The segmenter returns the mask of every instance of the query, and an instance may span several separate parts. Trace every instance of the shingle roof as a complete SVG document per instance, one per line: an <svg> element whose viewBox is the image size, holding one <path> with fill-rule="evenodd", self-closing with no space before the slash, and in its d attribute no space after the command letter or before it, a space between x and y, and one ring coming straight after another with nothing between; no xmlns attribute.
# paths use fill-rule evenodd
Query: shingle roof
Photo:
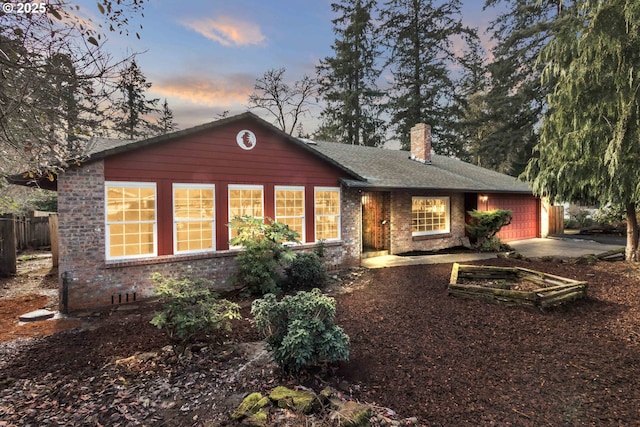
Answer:
<svg viewBox="0 0 640 427"><path fill-rule="evenodd" d="M410 159L407 151L391 150L387 149L308 140L296 138L287 134L249 111L238 115L172 133L141 140L122 140L102 138L94 138L89 145L85 162L99 159L207 130L211 130L235 121L248 118L255 120L296 145L333 164L345 172L342 182L347 186L355 188L386 189L439 189L453 191L532 193L529 185L513 177L444 156L432 155L432 163L427 165ZM16 175L8 178L10 182L28 186L30 181ZM43 188L55 189L57 182L50 183L42 180Z"/></svg>
<svg viewBox="0 0 640 427"><path fill-rule="evenodd" d="M432 164L424 164L410 159L408 151L391 150L380 148L350 145L318 141L309 143L310 147L326 156L362 177L366 181L344 180L345 185L358 188L379 188L398 189L402 188L421 189L440 189L458 191L532 193L529 185L513 177L464 162L457 159L439 155L432 155Z"/></svg>

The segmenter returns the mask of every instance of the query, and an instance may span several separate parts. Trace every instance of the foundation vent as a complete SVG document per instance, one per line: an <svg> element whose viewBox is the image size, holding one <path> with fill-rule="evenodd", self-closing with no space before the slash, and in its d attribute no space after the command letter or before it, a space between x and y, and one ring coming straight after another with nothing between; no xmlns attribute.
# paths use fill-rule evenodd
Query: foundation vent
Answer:
<svg viewBox="0 0 640 427"><path fill-rule="evenodd" d="M112 295L111 299L111 303L112 305L125 303L134 302L136 301L136 292L131 292L133 293L116 294Z"/></svg>

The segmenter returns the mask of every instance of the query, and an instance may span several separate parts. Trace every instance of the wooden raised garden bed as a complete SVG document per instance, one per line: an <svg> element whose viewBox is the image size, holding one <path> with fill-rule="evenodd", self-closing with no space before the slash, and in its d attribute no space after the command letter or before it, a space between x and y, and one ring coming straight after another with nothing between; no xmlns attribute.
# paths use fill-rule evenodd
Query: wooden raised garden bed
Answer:
<svg viewBox="0 0 640 427"><path fill-rule="evenodd" d="M505 267L466 265L454 263L452 270L448 291L450 295L490 300L505 303L529 305L544 308L559 305L577 299L586 297L588 282L574 280L520 267Z"/></svg>

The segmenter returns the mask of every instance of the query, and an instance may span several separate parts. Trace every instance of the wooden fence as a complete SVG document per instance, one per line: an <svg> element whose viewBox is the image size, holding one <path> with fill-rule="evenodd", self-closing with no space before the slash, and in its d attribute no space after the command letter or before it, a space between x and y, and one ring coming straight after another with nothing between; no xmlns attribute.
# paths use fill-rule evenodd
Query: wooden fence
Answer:
<svg viewBox="0 0 640 427"><path fill-rule="evenodd" d="M0 277L15 274L16 270L17 252L26 249L38 249L51 248L53 268L58 266L58 219L57 214L51 214L47 216L35 217L16 217L14 214L0 215Z"/></svg>
<svg viewBox="0 0 640 427"><path fill-rule="evenodd" d="M49 225L49 217L21 217L15 217L16 249L19 251L27 249L39 249L51 247L51 237Z"/></svg>
<svg viewBox="0 0 640 427"><path fill-rule="evenodd" d="M7 214L5 215L0 215L0 277L6 277L17 273L16 265L15 230L15 222L13 214Z"/></svg>
<svg viewBox="0 0 640 427"><path fill-rule="evenodd" d="M550 206L548 211L549 215L549 234L560 234L564 233L564 206Z"/></svg>

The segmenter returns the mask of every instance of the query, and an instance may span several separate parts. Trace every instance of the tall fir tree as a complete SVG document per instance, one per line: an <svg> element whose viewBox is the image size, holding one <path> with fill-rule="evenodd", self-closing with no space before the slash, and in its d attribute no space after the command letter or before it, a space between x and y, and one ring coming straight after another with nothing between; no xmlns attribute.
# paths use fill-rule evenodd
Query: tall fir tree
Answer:
<svg viewBox="0 0 640 427"><path fill-rule="evenodd" d="M488 131L489 127L484 118L486 107L484 99L488 86L485 61L486 53L476 38L470 38L466 49L460 59L461 75L457 83L456 94L455 112L457 116L457 121L455 128L457 136L463 143L463 148L458 155L461 160L470 161L479 165L477 154L482 138Z"/></svg>
<svg viewBox="0 0 640 427"><path fill-rule="evenodd" d="M332 10L339 16L332 21L336 38L332 47L335 56L323 58L317 68L319 87L319 92L326 104L322 114L322 125L316 133L316 137L354 145L378 146L384 144L385 134L384 121L380 119L383 94L377 87L376 82L382 72L376 67L380 52L376 45L374 24L372 14L376 0L344 0L339 3L332 3Z"/></svg>
<svg viewBox="0 0 640 427"><path fill-rule="evenodd" d="M538 59L541 50L546 46L558 27L557 17L560 10L571 2L564 0L533 1L529 0L507 0L508 8L492 22L490 29L496 42L492 52L493 61L487 66L490 77L490 89L484 98L486 113L484 119L488 129L474 154L479 163L485 167L516 176L522 172L539 138L538 129L540 120L545 109L546 99L553 82L541 83L540 74L544 65ZM495 6L504 0L486 0L485 8Z"/></svg>
<svg viewBox="0 0 640 427"><path fill-rule="evenodd" d="M160 110L160 115L157 125L159 134L166 134L172 132L177 129L177 125L175 124L172 110L170 109L166 98L165 98Z"/></svg>
<svg viewBox="0 0 640 427"><path fill-rule="evenodd" d="M461 15L461 2L457 0L438 2L431 0L387 0L381 13L382 24L381 28L382 38L388 45L390 56L387 63L393 76L390 93L390 121L395 130L395 137L401 140L402 149L408 149L410 144L410 130L416 123L423 122L430 124L434 132L433 147L436 152L449 155L460 156L464 154L464 144L458 136L456 122L459 114L456 96L456 82L451 69L460 65L455 52L454 42L459 41L467 42L471 39L477 39L476 31L463 25Z"/></svg>
<svg viewBox="0 0 640 427"><path fill-rule="evenodd" d="M560 14L560 30L542 52L541 62L545 64L542 81L555 83L549 98L548 111L541 125L541 139L526 170L526 176L531 182L536 193L564 201L610 203L625 209L627 220L626 260L639 260L637 211L640 195L640 73L640 3L623 0L593 1L581 0Z"/></svg>
<svg viewBox="0 0 640 427"><path fill-rule="evenodd" d="M120 74L120 79L117 86L122 96L114 104L120 115L115 118L114 123L115 130L126 136L129 139L135 139L152 135L157 133L158 126L150 119L149 115L158 112L156 106L159 100L158 98L151 99L147 99L146 92L153 85L146 78L138 66L134 59Z"/></svg>

